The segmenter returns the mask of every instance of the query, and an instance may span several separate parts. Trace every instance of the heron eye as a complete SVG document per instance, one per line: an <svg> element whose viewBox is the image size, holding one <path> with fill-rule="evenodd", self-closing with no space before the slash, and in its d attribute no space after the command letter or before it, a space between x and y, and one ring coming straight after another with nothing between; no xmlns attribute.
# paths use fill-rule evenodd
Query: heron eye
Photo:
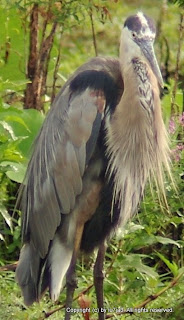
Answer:
<svg viewBox="0 0 184 320"><path fill-rule="evenodd" d="M132 37L135 38L136 36L136 35L133 31L132 33Z"/></svg>

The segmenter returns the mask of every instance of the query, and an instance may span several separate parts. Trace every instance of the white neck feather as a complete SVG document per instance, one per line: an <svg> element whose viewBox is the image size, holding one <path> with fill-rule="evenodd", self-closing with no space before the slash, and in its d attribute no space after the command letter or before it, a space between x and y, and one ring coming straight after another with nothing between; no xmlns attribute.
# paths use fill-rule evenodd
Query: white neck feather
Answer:
<svg viewBox="0 0 184 320"><path fill-rule="evenodd" d="M129 66L129 65L134 57L140 57L140 58L145 60L145 59L138 45L133 41L131 37L130 32L127 28L124 28L121 35L120 44L120 64L122 68L122 74L126 73L126 71Z"/></svg>

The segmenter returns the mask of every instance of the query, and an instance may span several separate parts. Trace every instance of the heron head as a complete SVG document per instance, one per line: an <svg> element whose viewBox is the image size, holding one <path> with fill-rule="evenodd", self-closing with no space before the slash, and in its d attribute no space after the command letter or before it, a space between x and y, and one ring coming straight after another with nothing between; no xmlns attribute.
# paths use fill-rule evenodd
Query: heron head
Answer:
<svg viewBox="0 0 184 320"><path fill-rule="evenodd" d="M163 81L161 73L158 64L157 59L156 59L153 46L156 34L156 29L155 24L151 18L139 11L138 13L127 18L124 24L121 41L123 42L123 50L128 51L129 57L131 58L143 56L147 60L161 87L163 86Z"/></svg>

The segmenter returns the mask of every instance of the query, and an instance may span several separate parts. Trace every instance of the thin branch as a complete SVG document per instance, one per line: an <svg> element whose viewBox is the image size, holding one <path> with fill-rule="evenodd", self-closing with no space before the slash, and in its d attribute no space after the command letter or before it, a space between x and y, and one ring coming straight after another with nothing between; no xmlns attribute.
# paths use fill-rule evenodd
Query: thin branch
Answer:
<svg viewBox="0 0 184 320"><path fill-rule="evenodd" d="M58 53L55 65L53 76L52 94L51 95L51 102L53 102L56 94L55 91L56 93L56 87L57 75L59 68L60 61L61 57L61 51L62 45L61 47L61 42L63 31L61 31L60 36L60 41L59 46Z"/></svg>
<svg viewBox="0 0 184 320"><path fill-rule="evenodd" d="M48 55L48 50L51 48L53 41L56 29L56 28L58 24L57 22L54 22L52 26L51 30L49 34L44 40L42 43L39 56L39 66L38 71L39 75L40 75L43 69L43 66Z"/></svg>
<svg viewBox="0 0 184 320"><path fill-rule="evenodd" d="M42 80L41 87L41 96L43 96L46 92L46 86L47 76L49 68L49 65L51 53L51 48L52 50L54 38L56 29L55 30L55 31L54 31L52 39L48 48L48 49L47 53L45 57L45 61L43 65L43 67L41 79ZM57 26L57 22L55 27L55 29Z"/></svg>
<svg viewBox="0 0 184 320"><path fill-rule="evenodd" d="M45 312L44 318L43 319L50 317L50 316L56 312L61 310L65 308L65 304L63 304L63 305L55 309L50 311L51 312ZM79 299L80 296L87 293L93 286L93 284L90 284L90 285L76 296L73 300L74 301L78 299ZM41 318L40 320L42 320Z"/></svg>
<svg viewBox="0 0 184 320"><path fill-rule="evenodd" d="M181 272L178 276L173 279L167 286L158 292L153 295L152 295L148 297L142 302L139 304L133 307L133 309L140 309L144 307L149 303L155 300L164 293L168 290L172 288L176 285L177 285L179 281L184 274L184 272ZM130 313L130 312L125 310L126 311L119 312L115 314L118 316L123 314L127 314ZM115 316L114 312L113 314L107 314L105 318L105 319L109 319ZM131 312L132 313L130 314L134 314L134 312Z"/></svg>
<svg viewBox="0 0 184 320"><path fill-rule="evenodd" d="M9 271L15 271L18 263L18 261L12 264L8 264L0 267L0 272Z"/></svg>
<svg viewBox="0 0 184 320"><path fill-rule="evenodd" d="M91 25L92 30L93 44L95 52L95 55L98 56L98 52L96 38L95 29L94 27L93 14L92 8L90 8L89 13Z"/></svg>
<svg viewBox="0 0 184 320"><path fill-rule="evenodd" d="M46 37L46 32L48 24L50 19L51 5L51 1L49 0L47 11L46 15L46 19L43 19L42 35L41 44L41 46L44 41Z"/></svg>
<svg viewBox="0 0 184 320"><path fill-rule="evenodd" d="M120 252L122 248L122 242L124 241L120 240L119 239L117 249L114 255L113 254L113 259L112 259L110 264L107 268L106 276L108 274L110 274L111 270L112 272L114 262L116 261L117 257Z"/></svg>
<svg viewBox="0 0 184 320"><path fill-rule="evenodd" d="M179 65L181 53L181 49L183 37L184 29L184 14L182 13L181 12L180 17L179 31L178 48L176 62L176 66L174 80L174 85L172 93L171 111L171 116L175 114L175 106L176 106L175 102L177 89L179 76ZM177 113L179 113L179 110L177 110Z"/></svg>
<svg viewBox="0 0 184 320"><path fill-rule="evenodd" d="M170 50L168 41L166 37L164 35L163 37L163 41L165 42L166 50L166 55L164 64L165 68L164 81L165 79L166 83L170 83L169 82L168 80L170 75L169 70L170 53Z"/></svg>

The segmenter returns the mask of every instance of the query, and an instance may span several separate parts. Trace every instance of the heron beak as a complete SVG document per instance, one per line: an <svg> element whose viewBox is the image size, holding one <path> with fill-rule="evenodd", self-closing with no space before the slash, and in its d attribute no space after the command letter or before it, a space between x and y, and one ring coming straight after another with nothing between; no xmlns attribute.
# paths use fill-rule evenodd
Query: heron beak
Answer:
<svg viewBox="0 0 184 320"><path fill-rule="evenodd" d="M144 39L141 44L141 48L143 52L144 55L148 61L152 69L152 70L156 77L158 82L162 89L164 85L163 80L159 66L156 58L152 42L147 40L145 41Z"/></svg>

